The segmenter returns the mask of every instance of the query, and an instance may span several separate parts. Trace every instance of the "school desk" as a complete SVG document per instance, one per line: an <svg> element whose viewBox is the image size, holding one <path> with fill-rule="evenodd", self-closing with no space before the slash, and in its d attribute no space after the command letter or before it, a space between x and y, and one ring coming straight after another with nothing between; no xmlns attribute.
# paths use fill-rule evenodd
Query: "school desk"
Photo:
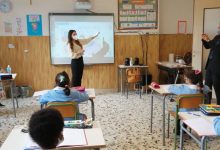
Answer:
<svg viewBox="0 0 220 150"><path fill-rule="evenodd" d="M181 125L180 132L180 149L182 150L183 148L183 141L184 143L183 136L183 131L184 131L194 140L199 144L201 150L203 150L207 149L206 145L208 137L213 137L217 136L215 130L214 132L214 128L213 121L216 116L207 116L202 113L203 112L197 111L192 111L190 112L180 112L178 113L180 120L181 118L181 122L180 127ZM194 134L190 132L186 129L183 124L186 124L188 128L189 128L195 132ZM197 137L195 134L195 133L198 135Z"/></svg>
<svg viewBox="0 0 220 150"><path fill-rule="evenodd" d="M123 83L124 79L125 70L131 68L140 68L145 69L145 74L146 86L147 84L147 71L149 67L145 65L138 65L128 66L122 65L118 65L118 92L122 91L120 92L123 93L124 91L124 87L123 89L124 85L123 87L124 81Z"/></svg>
<svg viewBox="0 0 220 150"><path fill-rule="evenodd" d="M167 87L171 85L170 84L166 84L168 85L160 85L160 88L155 88L150 85L149 87L151 90L151 109L150 114L151 112L150 117L151 115L150 122L150 131L152 134L152 130L153 116L153 103L154 95L155 97L157 92L159 94L158 98L160 99L161 97L161 95L163 100L162 111L162 115L163 113L162 118L163 118L162 121L163 122L162 125L162 134L163 134L162 138L163 146L165 146L165 101L167 96L172 95L174 95L166 90L169 88Z"/></svg>
<svg viewBox="0 0 220 150"><path fill-rule="evenodd" d="M99 123L95 121L94 124L93 128L89 129L84 129L85 131L85 135L87 140L87 145L76 146L70 147L62 148L62 150L66 150L85 149L95 149L100 150L98 149L106 147L105 141L103 135L102 130ZM15 126L12 130L3 144L1 148L3 150L23 150L25 146L27 139L28 133L25 133L21 132L22 128L24 128L24 126ZM79 130L83 130L83 129L79 129Z"/></svg>
<svg viewBox="0 0 220 150"><path fill-rule="evenodd" d="M180 64L178 63L174 63L173 61L173 63L165 61L161 62L159 62L157 63L159 70L162 70L167 72L168 74L168 83L170 84L174 84L172 83L176 84L177 82L177 80L179 77L181 70L192 68L192 66Z"/></svg>
<svg viewBox="0 0 220 150"><path fill-rule="evenodd" d="M17 74L13 73L15 74L12 74L12 79L2 80L0 78L0 84L1 82L3 86L3 88L5 84L9 84L10 86L11 98L13 105L14 116L16 117L15 101L14 94L14 90L16 86L14 81L16 77ZM18 106L18 102L16 98L17 108Z"/></svg>
<svg viewBox="0 0 220 150"><path fill-rule="evenodd" d="M93 120L94 122L95 118L95 109L94 100L96 96L95 93L95 89L93 88L88 88L90 89L85 89L85 90L89 97L89 101L91 102L91 112ZM38 91L34 92L33 98L34 97L38 97L42 95L47 93L49 90L41 90L43 91ZM43 108L43 105L41 105L41 108Z"/></svg>

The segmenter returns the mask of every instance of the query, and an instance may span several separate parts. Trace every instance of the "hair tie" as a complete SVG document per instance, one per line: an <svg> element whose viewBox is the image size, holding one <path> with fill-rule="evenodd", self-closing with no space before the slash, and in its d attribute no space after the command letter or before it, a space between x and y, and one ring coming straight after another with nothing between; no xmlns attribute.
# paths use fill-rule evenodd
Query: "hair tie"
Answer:
<svg viewBox="0 0 220 150"><path fill-rule="evenodd" d="M199 70L195 70L195 75L197 75L201 73L201 71Z"/></svg>
<svg viewBox="0 0 220 150"><path fill-rule="evenodd" d="M60 83L63 82L64 82L65 77L61 75L59 79L60 79Z"/></svg>

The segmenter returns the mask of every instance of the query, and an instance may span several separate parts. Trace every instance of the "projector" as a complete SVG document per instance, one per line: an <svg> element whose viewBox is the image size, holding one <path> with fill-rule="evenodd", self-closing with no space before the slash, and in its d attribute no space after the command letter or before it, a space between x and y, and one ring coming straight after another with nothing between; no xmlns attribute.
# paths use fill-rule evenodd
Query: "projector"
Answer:
<svg viewBox="0 0 220 150"><path fill-rule="evenodd" d="M75 9L91 9L92 5L90 1L88 0L77 0L75 4Z"/></svg>

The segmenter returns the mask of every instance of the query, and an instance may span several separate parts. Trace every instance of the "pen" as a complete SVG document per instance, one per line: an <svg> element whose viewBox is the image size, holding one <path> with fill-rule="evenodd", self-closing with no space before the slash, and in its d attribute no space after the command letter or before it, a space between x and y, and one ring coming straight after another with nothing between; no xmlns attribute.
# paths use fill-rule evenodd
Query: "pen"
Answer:
<svg viewBox="0 0 220 150"><path fill-rule="evenodd" d="M189 112L187 113L190 114L191 114L195 116L201 116L201 115Z"/></svg>

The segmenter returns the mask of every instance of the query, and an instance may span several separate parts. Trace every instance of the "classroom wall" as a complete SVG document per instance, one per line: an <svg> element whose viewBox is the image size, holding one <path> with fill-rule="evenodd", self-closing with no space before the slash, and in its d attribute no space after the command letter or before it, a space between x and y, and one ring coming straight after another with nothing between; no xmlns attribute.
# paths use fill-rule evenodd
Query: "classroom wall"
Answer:
<svg viewBox="0 0 220 150"><path fill-rule="evenodd" d="M49 40L48 36L41 37L13 36L5 36L0 38L1 43L0 46L0 64L5 67L9 64L11 65L13 72L18 74L16 79L17 85L30 85L36 90L52 88L54 85L54 79L57 72L66 71L71 75L70 69L70 65L51 65L50 61ZM117 89L117 66L124 63L125 57L140 57L140 63L143 63L142 54L142 50L141 37L137 35L115 35L115 64L95 65L89 65L84 68L83 85L89 88L104 89ZM157 81L158 71L156 67L156 63L159 59L159 35L147 35L142 37L144 42L144 50L145 56L145 60L149 66L149 71L153 76L153 80ZM16 49L8 49L8 43L14 43ZM24 53L23 49L29 49L28 53Z"/></svg>
<svg viewBox="0 0 220 150"><path fill-rule="evenodd" d="M159 0L160 4L160 34L176 34L177 32L177 28L178 20L188 21L187 22L187 32L188 34L192 34L193 28L193 10L194 0Z"/></svg>
<svg viewBox="0 0 220 150"><path fill-rule="evenodd" d="M68 13L77 12L77 10L74 10L74 4L77 0L67 0L63 1L59 0L44 0L43 2L40 0L32 0L32 6L29 0L11 0L13 4L13 8L11 12L6 14L1 13L0 22L0 35L4 35L9 36L17 35L16 30L17 27L16 22L16 18L21 18L21 24L23 32L18 34L18 36L26 36L26 22L25 18L27 14L42 14L43 26L43 35L49 35L48 30L48 12L59 12ZM187 20L187 33L192 33L193 19L193 0L159 0L159 26L161 34L177 34L177 20ZM117 8L118 0L91 0L93 6L91 10L98 13L114 13L115 17L115 23L117 28L118 12ZM7 34L3 33L4 27L4 22L9 22L13 24L13 34Z"/></svg>
<svg viewBox="0 0 220 150"><path fill-rule="evenodd" d="M31 6L28 0L11 0L13 3L13 10L8 14L1 14L0 21L0 66L6 67L9 63L12 67L13 71L18 73L16 81L18 85L30 85L36 90L44 89L53 87L54 83L54 78L57 72L65 70L71 75L69 65L64 65L54 66L50 64L50 57L49 44L47 16L43 16L43 31L46 36L38 37L27 37L25 31L26 29L25 14L48 14L48 12L74 12L73 6L74 0L67 0L63 1L53 0L44 0L44 4L39 0L32 0L32 4ZM141 63L144 62L149 66L149 71L153 76L153 81L158 81L158 71L156 63L160 60L167 60L169 52L174 52L178 54L182 54L186 51L190 50L191 46L191 34L187 35L176 34L166 35L170 33L176 33L176 29L165 24L171 24L170 21L164 21L159 25L167 27L161 29L161 33L167 33L162 35L155 34L151 35L147 34L142 36L144 42L142 47L141 38L137 35L115 35L115 64L93 65L85 66L83 80L83 86L101 89L117 89L117 66L124 63L125 57L139 57ZM117 21L117 0L110 0L106 1L102 0L92 0L93 6L92 11L99 13L115 13L115 18ZM3 22L6 21L12 22L16 20L16 17L21 17L23 21L24 32L18 36L2 35L3 26ZM169 6L166 10L163 6L160 15L164 18L163 13L171 8ZM9 43L14 44L16 48L12 49L8 48ZM142 58L142 48L145 53L144 60ZM163 0L168 2L172 4L172 1L167 0ZM28 52L23 51L28 49ZM185 2L189 4L188 1ZM175 12L174 14L179 14ZM166 30L170 32L165 32Z"/></svg>

